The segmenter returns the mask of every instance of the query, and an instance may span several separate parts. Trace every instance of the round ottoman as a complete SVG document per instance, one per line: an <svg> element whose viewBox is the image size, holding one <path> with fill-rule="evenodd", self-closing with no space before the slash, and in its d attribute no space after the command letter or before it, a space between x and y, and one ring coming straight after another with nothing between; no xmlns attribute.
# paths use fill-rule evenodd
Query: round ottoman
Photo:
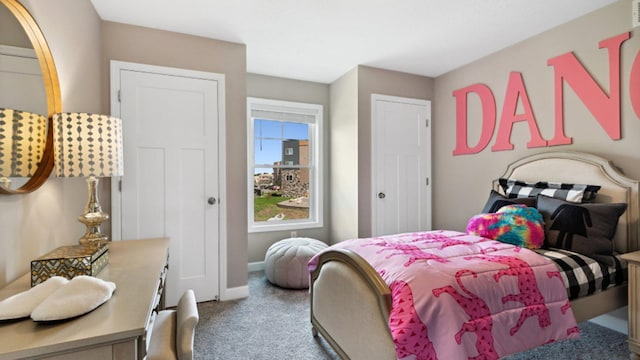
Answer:
<svg viewBox="0 0 640 360"><path fill-rule="evenodd" d="M328 245L319 240L308 238L290 238L288 239L280 240L269 247L265 256L265 273L269 282L284 288L301 289L309 287L309 274L307 264L311 258L322 250L328 247Z"/></svg>

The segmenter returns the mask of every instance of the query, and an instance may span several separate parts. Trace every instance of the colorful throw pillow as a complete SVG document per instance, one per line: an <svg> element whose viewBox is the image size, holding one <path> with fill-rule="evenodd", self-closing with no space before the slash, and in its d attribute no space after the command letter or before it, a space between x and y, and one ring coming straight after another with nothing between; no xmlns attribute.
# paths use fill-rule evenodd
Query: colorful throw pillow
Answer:
<svg viewBox="0 0 640 360"><path fill-rule="evenodd" d="M577 204L540 195L537 201L537 207L545 221L545 246L570 250L590 257L613 266L614 262L612 257L614 250L612 239L614 237L619 218L626 210L628 204L620 203L599 203Z"/></svg>
<svg viewBox="0 0 640 360"><path fill-rule="evenodd" d="M496 213L485 213L474 216L469 220L467 228L467 233L530 249L540 248L544 241L544 223L542 215L535 208L520 204L502 206Z"/></svg>
<svg viewBox="0 0 640 360"><path fill-rule="evenodd" d="M543 181L533 182L528 182L512 179L500 178L498 181L508 198L536 197L539 195L543 195L554 198L577 203L592 201L602 186L594 185L559 183L547 182Z"/></svg>
<svg viewBox="0 0 640 360"><path fill-rule="evenodd" d="M491 190L489 197L484 207L481 212L484 213L494 213L504 206L509 205L519 204L523 204L529 207L536 207L536 197L514 198L510 199L501 194L494 190Z"/></svg>

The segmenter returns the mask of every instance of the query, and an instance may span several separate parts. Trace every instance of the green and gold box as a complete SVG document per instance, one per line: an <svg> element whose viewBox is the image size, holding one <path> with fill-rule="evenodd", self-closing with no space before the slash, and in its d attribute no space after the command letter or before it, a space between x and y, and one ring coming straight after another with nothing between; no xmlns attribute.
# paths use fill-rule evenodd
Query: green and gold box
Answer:
<svg viewBox="0 0 640 360"><path fill-rule="evenodd" d="M36 259L31 261L31 285L32 287L54 276L62 276L68 279L81 275L85 275L96 276L108 263L108 242L104 241L93 244L84 244L59 247L48 253Z"/></svg>

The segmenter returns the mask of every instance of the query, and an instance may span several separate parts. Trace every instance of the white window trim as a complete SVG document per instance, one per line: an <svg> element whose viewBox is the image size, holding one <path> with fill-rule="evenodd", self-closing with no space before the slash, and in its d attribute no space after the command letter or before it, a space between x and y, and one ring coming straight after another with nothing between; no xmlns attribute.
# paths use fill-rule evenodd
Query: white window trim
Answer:
<svg viewBox="0 0 640 360"><path fill-rule="evenodd" d="M323 227L323 190L324 186L322 182L324 169L322 153L323 133L323 105L248 97L247 102L247 155L248 183L247 187L248 195L248 232L253 233L273 231L283 231ZM257 110L266 113L271 112L301 115L315 120L310 121L310 140L312 144L309 155L312 162L315 166L309 167L310 185L310 193L314 198L310 199L309 219L299 220L286 220L274 222L254 222L254 200L253 195L254 175L254 165L253 161L254 151L254 125L252 112ZM263 116L259 118L283 121L291 121L290 119L274 118L267 116Z"/></svg>

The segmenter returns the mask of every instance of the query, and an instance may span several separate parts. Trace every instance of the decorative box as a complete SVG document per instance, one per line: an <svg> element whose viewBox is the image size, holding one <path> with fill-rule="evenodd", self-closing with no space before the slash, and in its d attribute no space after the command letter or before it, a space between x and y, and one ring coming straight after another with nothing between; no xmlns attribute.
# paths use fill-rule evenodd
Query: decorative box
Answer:
<svg viewBox="0 0 640 360"><path fill-rule="evenodd" d="M31 261L31 285L32 287L54 276L62 276L71 279L76 276L85 275L96 276L108 263L108 242L103 241L93 244L84 244L59 247L48 253L36 259Z"/></svg>

